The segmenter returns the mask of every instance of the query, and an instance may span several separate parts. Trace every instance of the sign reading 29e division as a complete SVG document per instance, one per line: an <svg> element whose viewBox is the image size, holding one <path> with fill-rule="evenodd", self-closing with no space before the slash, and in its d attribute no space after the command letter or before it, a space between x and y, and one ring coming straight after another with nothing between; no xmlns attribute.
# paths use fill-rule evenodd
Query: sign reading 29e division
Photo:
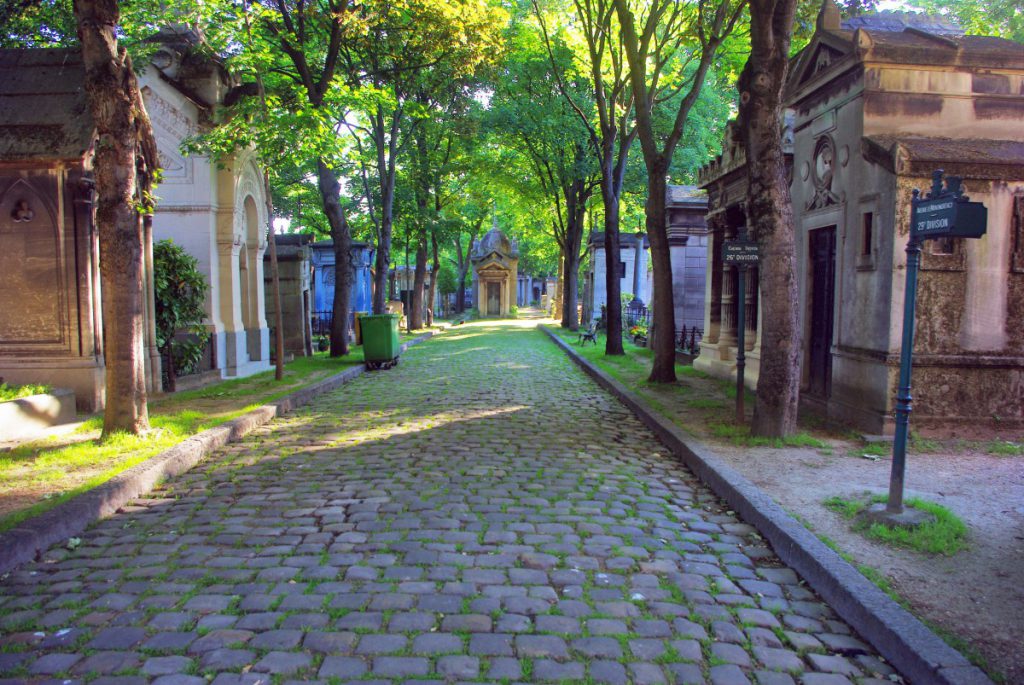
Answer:
<svg viewBox="0 0 1024 685"><path fill-rule="evenodd" d="M959 177L946 177L946 187L936 186L927 197L912 200L912 234L920 240L956 237L965 238L979 238L986 233L987 211L981 202L971 202L963 193Z"/></svg>

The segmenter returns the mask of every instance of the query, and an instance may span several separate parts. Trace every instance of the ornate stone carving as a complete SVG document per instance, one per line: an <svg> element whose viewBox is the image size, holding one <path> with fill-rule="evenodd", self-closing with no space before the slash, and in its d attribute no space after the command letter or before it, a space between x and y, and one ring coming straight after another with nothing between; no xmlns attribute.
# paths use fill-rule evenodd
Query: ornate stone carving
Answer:
<svg viewBox="0 0 1024 685"><path fill-rule="evenodd" d="M836 204L840 201L839 197L832 189L834 177L834 167L837 161L833 141L827 136L822 136L817 141L811 165L815 190L813 195L806 205L807 210L819 209L827 206Z"/></svg>
<svg viewBox="0 0 1024 685"><path fill-rule="evenodd" d="M11 220L15 223L27 223L32 221L35 216L35 212L31 208L27 200L21 199L16 201L15 205L11 212Z"/></svg>
<svg viewBox="0 0 1024 685"><path fill-rule="evenodd" d="M163 172L163 181L169 183L190 183L192 179L192 161L181 154L180 147L183 141L197 132L196 124L184 113L178 109L170 102L156 94L149 86L144 86L142 92L147 110L153 123L154 135L157 141L159 158Z"/></svg>

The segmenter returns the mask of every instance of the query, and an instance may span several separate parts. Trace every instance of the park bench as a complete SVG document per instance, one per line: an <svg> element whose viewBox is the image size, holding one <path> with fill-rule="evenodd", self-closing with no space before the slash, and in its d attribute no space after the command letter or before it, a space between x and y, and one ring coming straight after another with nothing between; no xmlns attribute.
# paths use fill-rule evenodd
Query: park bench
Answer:
<svg viewBox="0 0 1024 685"><path fill-rule="evenodd" d="M578 344L583 345L589 340L596 345L597 321L592 321L588 329L579 331Z"/></svg>

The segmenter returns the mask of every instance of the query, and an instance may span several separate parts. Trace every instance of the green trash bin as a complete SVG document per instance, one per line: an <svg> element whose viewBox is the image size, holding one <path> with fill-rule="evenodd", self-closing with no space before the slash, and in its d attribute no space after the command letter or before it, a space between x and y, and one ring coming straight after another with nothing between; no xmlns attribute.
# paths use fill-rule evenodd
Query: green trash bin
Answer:
<svg viewBox="0 0 1024 685"><path fill-rule="evenodd" d="M383 314L381 315L364 315L360 317L360 322L365 362L368 369L390 368L397 363L400 350L399 335L398 331L399 315L395 314Z"/></svg>

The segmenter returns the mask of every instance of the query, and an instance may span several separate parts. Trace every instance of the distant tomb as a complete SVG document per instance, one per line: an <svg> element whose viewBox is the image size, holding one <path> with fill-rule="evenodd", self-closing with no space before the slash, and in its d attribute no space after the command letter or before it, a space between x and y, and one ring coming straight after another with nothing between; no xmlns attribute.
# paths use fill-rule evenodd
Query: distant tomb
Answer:
<svg viewBox="0 0 1024 685"><path fill-rule="evenodd" d="M476 305L481 316L496 317L508 317L511 313L511 307L517 303L518 275L518 247L497 226L496 216L492 229L478 241L471 252L471 261L473 272L473 301Z"/></svg>

